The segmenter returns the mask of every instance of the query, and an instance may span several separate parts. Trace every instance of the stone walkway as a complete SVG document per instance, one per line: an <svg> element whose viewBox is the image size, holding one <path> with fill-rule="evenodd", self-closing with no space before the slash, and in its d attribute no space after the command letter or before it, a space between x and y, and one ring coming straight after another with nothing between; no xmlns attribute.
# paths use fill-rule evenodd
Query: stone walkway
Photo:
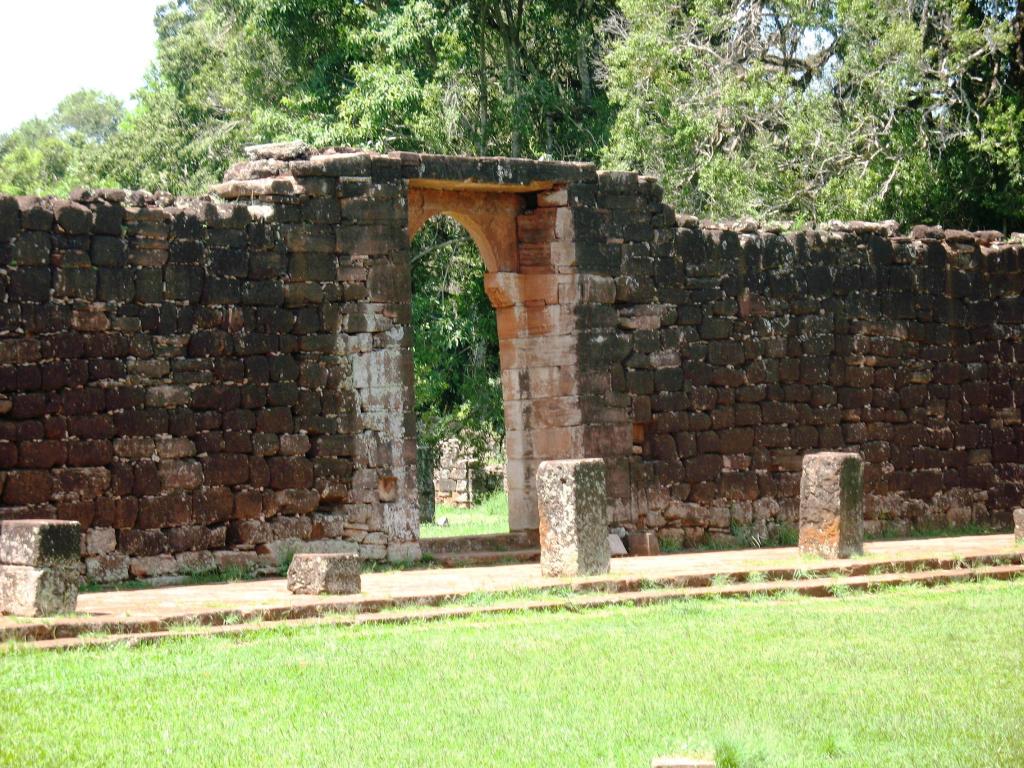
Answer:
<svg viewBox="0 0 1024 768"><path fill-rule="evenodd" d="M800 558L795 548L738 550L613 559L607 576L580 579L542 578L537 563L473 568L394 571L362 574L362 594L347 596L293 595L287 591L285 578L81 594L76 615L37 621L0 616L0 638L43 639L49 637L68 637L86 632L142 632L162 630L172 623L220 624L231 614L243 620L282 620L308 618L330 612L371 613L389 608L440 604L457 597L480 592L510 592L566 586L583 591L625 592L646 587L689 587L745 579L748 573L762 571L768 578L798 578L802 575L824 575L841 570L847 575L862 575L884 570L922 570L926 568L953 568L959 560L970 560L976 564L1003 562L1021 563L1024 555L1010 534L983 536L868 543L864 556L840 561Z"/></svg>

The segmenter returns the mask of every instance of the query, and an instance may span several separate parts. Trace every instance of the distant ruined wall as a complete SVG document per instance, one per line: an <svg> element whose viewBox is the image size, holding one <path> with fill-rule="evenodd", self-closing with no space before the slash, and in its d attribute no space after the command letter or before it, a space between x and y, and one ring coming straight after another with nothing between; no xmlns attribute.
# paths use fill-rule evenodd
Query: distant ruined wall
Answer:
<svg viewBox="0 0 1024 768"><path fill-rule="evenodd" d="M1024 278L1021 239L920 227L903 237L891 225L855 224L792 233L701 223L664 205L656 181L626 173L598 173L592 165L339 151L291 145L259 149L213 190L226 203L119 192L79 192L70 201L0 198L0 518L55 517L80 521L88 578L110 580L230 566L274 568L295 549L349 549L369 558L410 559L419 556L410 298L410 195L414 182L423 217L476 200L470 232L487 240L487 290L498 312L509 449L509 491L514 529L537 525L531 473L546 458L605 457L611 526L647 529L685 543L742 533L764 537L795 519L801 455L817 449L850 448L864 454L869 529L1005 521L1024 495ZM487 212L506 218L488 230Z"/></svg>
<svg viewBox="0 0 1024 768"><path fill-rule="evenodd" d="M468 508L478 504L502 488L505 475L504 465L492 466L487 464L487 456L482 452L456 438L448 438L437 446L437 454L433 470L434 499L436 504L464 508Z"/></svg>

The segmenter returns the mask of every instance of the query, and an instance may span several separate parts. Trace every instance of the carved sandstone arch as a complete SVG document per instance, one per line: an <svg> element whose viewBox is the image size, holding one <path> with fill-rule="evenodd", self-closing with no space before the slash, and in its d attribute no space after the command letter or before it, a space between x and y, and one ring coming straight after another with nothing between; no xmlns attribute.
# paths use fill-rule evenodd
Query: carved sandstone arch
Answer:
<svg viewBox="0 0 1024 768"><path fill-rule="evenodd" d="M470 234L477 246L488 272L514 272L518 270L518 251L517 218L525 208L525 202L521 194L504 192L409 187L409 234L410 242L427 220L438 215L447 215L461 224Z"/></svg>
<svg viewBox="0 0 1024 768"><path fill-rule="evenodd" d="M582 456L582 431L576 373L577 367L575 333L576 272L571 227L557 227L558 212L565 209L564 195L551 190L553 185L491 185L415 180L409 184L408 231L410 242L428 219L443 214L456 220L469 232L479 250L486 269L484 288L497 315L506 436L509 521L511 531L537 529L538 522L535 474L541 460Z"/></svg>

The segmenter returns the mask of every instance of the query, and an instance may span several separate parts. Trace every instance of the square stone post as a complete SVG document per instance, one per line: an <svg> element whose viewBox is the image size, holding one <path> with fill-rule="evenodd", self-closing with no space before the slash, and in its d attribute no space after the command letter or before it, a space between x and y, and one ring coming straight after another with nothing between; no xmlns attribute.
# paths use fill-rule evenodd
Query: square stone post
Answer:
<svg viewBox="0 0 1024 768"><path fill-rule="evenodd" d="M1013 516L1015 540L1015 545L1024 545L1024 507L1020 508L1015 508L1013 511Z"/></svg>
<svg viewBox="0 0 1024 768"><path fill-rule="evenodd" d="M541 571L544 576L579 576L603 574L609 572L610 550L609 551L604 463L602 459L542 461L537 472L537 486L539 506L539 530L541 549Z"/></svg>
<svg viewBox="0 0 1024 768"><path fill-rule="evenodd" d="M80 548L80 527L78 522L57 520L13 520L0 523L0 612L31 617L71 613L75 611L78 591Z"/></svg>
<svg viewBox="0 0 1024 768"><path fill-rule="evenodd" d="M821 452L803 456L800 490L799 523L799 549L801 554L812 554L832 559L848 557L863 553L863 462L859 454L846 452Z"/></svg>

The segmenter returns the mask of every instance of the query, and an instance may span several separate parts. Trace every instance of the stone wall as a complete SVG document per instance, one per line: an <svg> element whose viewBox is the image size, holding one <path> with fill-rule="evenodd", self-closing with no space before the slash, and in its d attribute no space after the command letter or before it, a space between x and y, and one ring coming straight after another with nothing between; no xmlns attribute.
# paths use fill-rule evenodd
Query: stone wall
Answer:
<svg viewBox="0 0 1024 768"><path fill-rule="evenodd" d="M484 284L498 313L513 530L536 527L535 468L546 458L604 457L611 526L652 530L687 543L743 532L763 538L795 519L801 456L819 448L863 452L869 533L892 527L1005 521L1024 491L1024 307L1021 239L920 227L903 236L888 224L850 224L787 234L746 223L726 227L675 215L653 180L579 164L314 150L294 145L257 149L213 190L226 203L117 192L79 192L69 201L0 198L0 518L72 518L83 525L83 552L91 579L112 579L236 565L271 568L297 548L357 550L365 557L405 559L418 556L416 447L411 348L409 237L424 219L443 212L461 220L477 241L488 269Z"/></svg>
<svg viewBox="0 0 1024 768"><path fill-rule="evenodd" d="M489 465L472 446L462 443L458 438L450 438L441 442L437 447L437 457L433 468L434 498L436 504L465 508L471 507L479 503L503 487L504 477L504 467L500 465Z"/></svg>
<svg viewBox="0 0 1024 768"><path fill-rule="evenodd" d="M333 179L311 179L303 195L280 205L272 224L242 206L117 192L80 193L71 201L0 198L0 393L0 500L0 516L75 519L86 529L82 547L90 578L108 580L232 566L275 566L303 541L325 539L373 558L406 556L417 531L393 524L405 452L416 448L402 404L404 383L396 360L405 341L392 319L408 312L408 294L387 265L403 244L401 220L369 226L344 223ZM381 191L346 187L351 206Z"/></svg>
<svg viewBox="0 0 1024 768"><path fill-rule="evenodd" d="M593 248L579 258L591 301L579 311L581 382L588 384L586 420L605 429L589 446L590 453L619 460L612 517L628 526L656 528L663 537L693 545L706 537L740 533L765 538L781 525L796 523L801 455L814 450L856 450L864 455L867 531L1004 522L1024 491L1024 362L1023 237L916 227L906 236L893 224L851 223L798 232L760 229L750 222L722 226L677 215L663 203L657 183L630 174L604 173L597 184Z"/></svg>

